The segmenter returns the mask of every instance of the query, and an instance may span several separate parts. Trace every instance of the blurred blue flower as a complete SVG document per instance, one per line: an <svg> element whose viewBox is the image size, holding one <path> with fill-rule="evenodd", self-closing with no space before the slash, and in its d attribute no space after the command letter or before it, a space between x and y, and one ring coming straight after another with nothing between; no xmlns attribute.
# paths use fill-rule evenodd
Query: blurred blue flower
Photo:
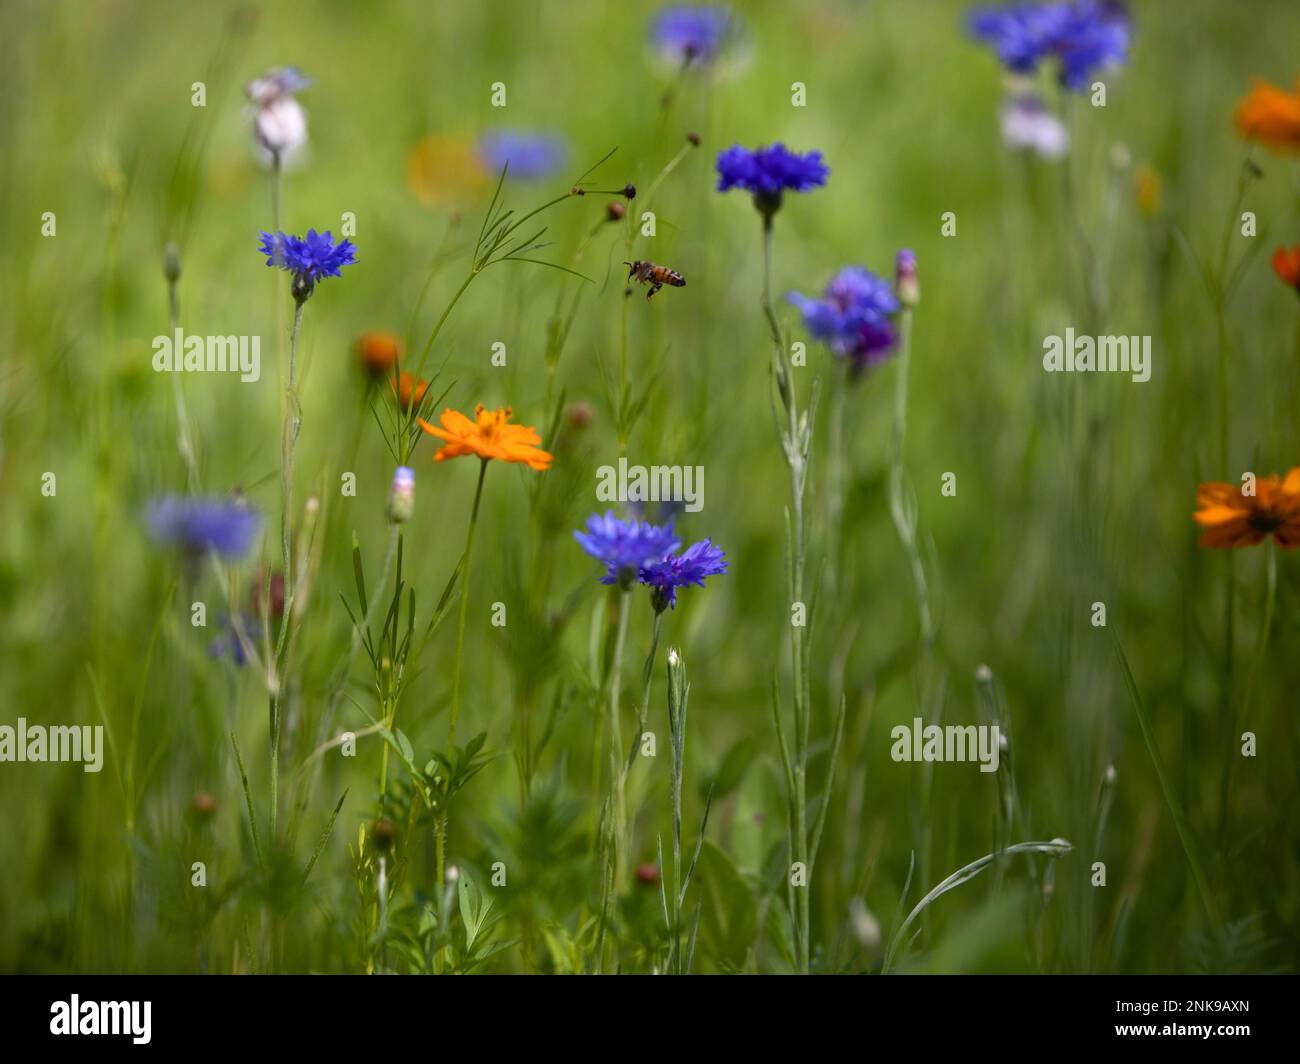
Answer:
<svg viewBox="0 0 1300 1064"><path fill-rule="evenodd" d="M344 239L335 245L330 231L319 233L310 228L304 238L279 232L273 233L261 232L260 253L267 257L266 266L282 269L293 274L295 280L309 294L317 281L325 277L341 277L341 267L356 263L355 247L350 240Z"/></svg>
<svg viewBox="0 0 1300 1064"><path fill-rule="evenodd" d="M722 549L712 545L711 538L693 544L679 555L666 554L659 560L642 565L639 570L639 581L652 589L652 603L656 612L675 607L677 589L693 584L702 587L706 577L727 573L727 566Z"/></svg>
<svg viewBox="0 0 1300 1064"><path fill-rule="evenodd" d="M208 647L209 656L217 660L229 658L234 665L242 667L247 661L246 643L240 639L239 630L229 616L223 614L220 619L222 632ZM256 633L260 633L260 622L256 619L243 615L240 622L246 640L251 641L259 637Z"/></svg>
<svg viewBox="0 0 1300 1064"><path fill-rule="evenodd" d="M478 152L484 167L495 175L508 165L507 176L523 180L538 180L552 175L564 165L567 155L567 145L563 138L557 135L501 129L486 133L478 140Z"/></svg>
<svg viewBox="0 0 1300 1064"><path fill-rule="evenodd" d="M976 9L970 16L968 25L973 36L992 46L1000 61L1015 74L1032 74L1046 60L1055 57L1059 63L1058 77L1062 85L1075 92L1086 89L1096 71L1123 63L1127 57L1132 27L1126 7L1117 0L1063 0L1046 5L1025 3Z"/></svg>
<svg viewBox="0 0 1300 1064"><path fill-rule="evenodd" d="M607 567L607 573L601 583L629 586L636 577L638 569L646 562L663 556L679 546L681 541L675 536L671 525L657 526L644 521L622 521L611 510L602 516L594 514L587 519L585 532L575 532L574 537L586 552Z"/></svg>
<svg viewBox="0 0 1300 1064"><path fill-rule="evenodd" d="M189 498L171 495L154 500L148 509L147 520L153 538L160 543L180 548L190 553L205 553L210 550L228 558L236 558L246 554L260 530L261 515L243 502L225 499Z"/></svg>
<svg viewBox="0 0 1300 1064"><path fill-rule="evenodd" d="M738 17L725 6L699 5L670 7L659 11L651 21L649 33L654 47L668 58L683 65L694 64L707 65L717 58L734 30Z"/></svg>
<svg viewBox="0 0 1300 1064"><path fill-rule="evenodd" d="M822 162L822 152L814 151L801 155L790 151L780 142L750 151L737 145L722 151L715 164L719 175L718 192L740 187L753 193L759 208L769 212L778 208L783 191L805 192L825 184L830 169Z"/></svg>
<svg viewBox="0 0 1300 1064"><path fill-rule="evenodd" d="M850 266L839 270L826 287L821 298L812 298L793 291L787 299L800 310L806 327L810 334L827 345L836 356L850 358L855 370L860 371L884 360L896 345L897 337L890 316L900 310L900 303L888 282L862 267Z"/></svg>

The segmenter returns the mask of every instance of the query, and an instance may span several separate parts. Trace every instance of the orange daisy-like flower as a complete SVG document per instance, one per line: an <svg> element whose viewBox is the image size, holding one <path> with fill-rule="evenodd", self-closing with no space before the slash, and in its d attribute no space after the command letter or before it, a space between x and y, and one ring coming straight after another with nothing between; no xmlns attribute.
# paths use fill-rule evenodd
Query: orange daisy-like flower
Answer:
<svg viewBox="0 0 1300 1064"><path fill-rule="evenodd" d="M1272 265L1277 276L1286 284L1300 293L1300 246L1292 248L1277 248L1272 257Z"/></svg>
<svg viewBox="0 0 1300 1064"><path fill-rule="evenodd" d="M1254 495L1243 494L1243 486L1220 482L1211 482L1200 485L1197 494L1198 509L1192 516L1203 529L1200 545L1214 548L1233 548L1258 544L1271 535L1279 547L1290 550L1300 547L1300 466L1290 470L1284 478L1276 474L1256 480Z"/></svg>
<svg viewBox="0 0 1300 1064"><path fill-rule="evenodd" d="M391 333L375 331L365 333L356 340L354 349L357 357L369 375L375 378L381 378L390 374L401 355L401 341Z"/></svg>
<svg viewBox="0 0 1300 1064"><path fill-rule="evenodd" d="M413 404L417 409L424 399L429 383L422 378L417 380L412 374L403 371L399 376L398 381L393 385L397 400L402 410L409 411Z"/></svg>
<svg viewBox="0 0 1300 1064"><path fill-rule="evenodd" d="M538 448L541 439L533 428L508 423L512 413L510 408L488 411L481 403L475 407L475 421L449 408L444 410L440 418L441 428L431 425L423 419L419 419L420 427L426 432L448 442L435 454L435 462L473 454L484 460L494 459L527 465L534 470L547 470L554 456Z"/></svg>
<svg viewBox="0 0 1300 1064"><path fill-rule="evenodd" d="M1245 138L1258 141L1274 151L1300 152L1300 81L1297 82L1297 92L1291 93L1261 80L1256 80L1247 96L1238 104L1234 116L1238 131Z"/></svg>

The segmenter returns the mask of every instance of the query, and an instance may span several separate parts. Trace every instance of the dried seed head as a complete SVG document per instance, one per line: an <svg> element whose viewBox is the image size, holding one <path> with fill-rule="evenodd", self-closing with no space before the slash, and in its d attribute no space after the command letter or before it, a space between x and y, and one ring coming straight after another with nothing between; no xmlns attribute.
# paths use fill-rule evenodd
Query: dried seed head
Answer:
<svg viewBox="0 0 1300 1064"><path fill-rule="evenodd" d="M637 191L635 185L629 183L623 187L622 194L626 199L631 200L635 198Z"/></svg>

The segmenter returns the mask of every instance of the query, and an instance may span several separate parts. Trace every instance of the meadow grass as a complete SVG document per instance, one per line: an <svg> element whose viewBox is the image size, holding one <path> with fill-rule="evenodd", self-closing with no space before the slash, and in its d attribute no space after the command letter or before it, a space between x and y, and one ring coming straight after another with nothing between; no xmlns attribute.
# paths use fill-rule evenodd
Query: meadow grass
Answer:
<svg viewBox="0 0 1300 1064"><path fill-rule="evenodd" d="M998 134L1004 75L953 2L738 3L746 37L714 71L656 65L646 40L649 9L616 4L93 4L8 2L0 15L0 213L7 239L0 263L0 723L102 724L105 767L0 763L0 970L32 972L1105 972L1294 971L1300 961L1300 834L1295 826L1300 666L1287 649L1300 605L1296 558L1270 544L1225 553L1197 546L1196 486L1300 465L1300 303L1268 266L1273 247L1300 243L1300 162L1243 144L1230 116L1255 75L1292 85L1300 12L1284 1L1137 3L1129 61L1106 76L1106 106L1045 92L1069 123L1071 152L1054 163L1006 150ZM683 546L707 538L726 549L727 571L656 611L644 587L610 588L571 535L596 511L598 470L621 459L705 468L705 508L675 519ZM900 247L915 250L922 298L899 313L900 349L856 378L809 334L786 293L818 291L841 266L858 263L890 277ZM183 557L152 542L144 514L156 495L238 493L265 518L247 558ZM825 155L826 187L786 196L768 231L744 192L716 193L718 152L776 142ZM438 446L416 422L482 403L536 429L551 466L431 460ZM253 151L244 84L284 64L308 73L309 154L268 170ZM358 260L300 304L256 250L259 231L340 230L353 217ZM261 336L262 376L154 373L150 343L180 326L189 334ZM1152 376L1044 373L1042 341L1065 331L1152 337ZM997 767L893 760L891 729L924 723L997 725L1006 742ZM568 141L564 167L544 179L461 164L476 136L499 127L556 132ZM423 401L400 409L389 377L366 378L352 345L372 329L403 338L401 367L429 382ZM650 260L683 273L686 287L626 293L626 261ZM395 467L415 470L415 509L400 524L387 517ZM413 184L413 151L440 137L436 166ZM281 574L286 621L267 622Z"/></svg>

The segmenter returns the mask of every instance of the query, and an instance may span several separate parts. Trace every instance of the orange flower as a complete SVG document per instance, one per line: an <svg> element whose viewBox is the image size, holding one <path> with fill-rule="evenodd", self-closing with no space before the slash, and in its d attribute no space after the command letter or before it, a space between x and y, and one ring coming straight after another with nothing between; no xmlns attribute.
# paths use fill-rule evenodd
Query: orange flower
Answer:
<svg viewBox="0 0 1300 1064"><path fill-rule="evenodd" d="M1234 116L1238 131L1245 138L1258 141L1273 151L1300 152L1300 81L1296 82L1298 92L1290 93L1257 78L1250 92L1237 106Z"/></svg>
<svg viewBox="0 0 1300 1064"><path fill-rule="evenodd" d="M409 411L413 404L417 409L423 401L429 383L423 379L416 380L411 373L402 372L394 388L398 403L403 410Z"/></svg>
<svg viewBox="0 0 1300 1064"><path fill-rule="evenodd" d="M1290 469L1284 478L1276 474L1256 480L1254 495L1244 494L1244 487L1223 482L1211 482L1200 485L1197 494L1198 509L1192 517L1204 528L1199 544L1214 548L1231 548L1258 544L1271 534L1278 546L1284 549L1300 548L1300 467Z"/></svg>
<svg viewBox="0 0 1300 1064"><path fill-rule="evenodd" d="M541 439L533 428L508 423L512 413L510 408L488 411L481 403L475 407L475 421L449 408L444 410L440 419L442 428L435 427L419 418L420 427L426 432L448 442L435 454L436 462L472 454L484 460L497 459L508 462L523 463L535 470L547 470L552 460L552 455L538 448Z"/></svg>
<svg viewBox="0 0 1300 1064"><path fill-rule="evenodd" d="M1134 193L1137 204L1141 212L1148 217L1155 216L1160 210L1163 190L1160 176L1153 168L1144 165L1138 167L1134 174Z"/></svg>
<svg viewBox="0 0 1300 1064"><path fill-rule="evenodd" d="M434 206L462 199L487 184L488 178L472 141L466 137L428 136L421 140L409 154L406 166L407 183L413 194L424 204Z"/></svg>
<svg viewBox="0 0 1300 1064"><path fill-rule="evenodd" d="M1288 249L1284 248L1276 249L1272 257L1272 265L1278 277L1286 284L1296 290L1300 295L1300 246Z"/></svg>
<svg viewBox="0 0 1300 1064"><path fill-rule="evenodd" d="M389 375L400 357L402 345L399 339L391 333L374 331L365 333L359 337L354 346L355 353L369 375L377 379Z"/></svg>

